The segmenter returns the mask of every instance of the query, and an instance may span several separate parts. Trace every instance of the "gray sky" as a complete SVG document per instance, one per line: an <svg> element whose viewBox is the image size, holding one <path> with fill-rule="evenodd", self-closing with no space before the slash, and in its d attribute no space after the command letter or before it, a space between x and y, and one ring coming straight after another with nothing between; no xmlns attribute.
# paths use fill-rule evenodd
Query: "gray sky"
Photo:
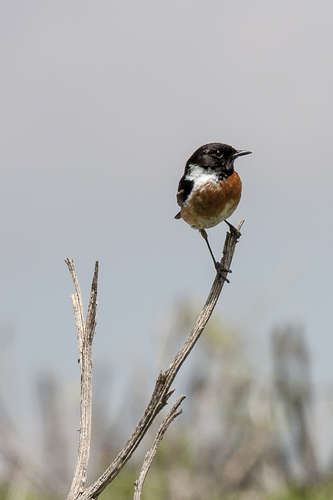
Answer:
<svg viewBox="0 0 333 500"><path fill-rule="evenodd" d="M0 189L1 226L1 322L15 330L3 376L11 372L9 402L12 413L33 414L31 387L37 373L48 368L69 383L78 380L75 337L69 296L73 288L62 258L74 256L86 298L95 257L101 260L100 310L94 352L95 360L111 364L116 386L124 379L119 367L123 355L138 369L148 363L153 377L158 368L151 359L158 342L158 330L178 298L187 295L204 301L213 276L209 255L200 236L181 221L172 220L177 210L175 195L185 161L192 151L205 142L218 141L253 150L255 155L238 160L237 168L243 180L244 195L233 221L246 217L242 240L233 264L232 282L217 309L231 324L244 329L251 353L265 369L269 366L268 335L273 324L291 320L304 322L313 354L315 379L319 383L332 381L331 291L332 271L332 85L333 7L330 1L307 2L301 1L152 1L13 1L0 3L1 106L0 131L1 178ZM226 228L222 224L209 232L215 249L221 248Z"/></svg>

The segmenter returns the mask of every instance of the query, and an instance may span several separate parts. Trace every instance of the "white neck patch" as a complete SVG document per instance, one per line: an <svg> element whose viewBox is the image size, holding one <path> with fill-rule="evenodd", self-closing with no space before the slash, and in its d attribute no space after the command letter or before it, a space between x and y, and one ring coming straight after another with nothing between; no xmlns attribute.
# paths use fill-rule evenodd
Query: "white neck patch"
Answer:
<svg viewBox="0 0 333 500"><path fill-rule="evenodd" d="M188 180L193 181L194 184L193 189L196 189L202 185L208 182L218 182L218 178L217 176L213 171L205 169L200 166L196 164L190 164L189 166L190 168L185 178Z"/></svg>

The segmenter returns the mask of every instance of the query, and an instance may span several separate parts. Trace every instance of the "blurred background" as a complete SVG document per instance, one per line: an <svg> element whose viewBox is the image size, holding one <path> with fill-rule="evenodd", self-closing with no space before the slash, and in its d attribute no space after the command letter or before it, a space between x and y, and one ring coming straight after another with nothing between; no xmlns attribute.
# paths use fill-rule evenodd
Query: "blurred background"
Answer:
<svg viewBox="0 0 333 500"><path fill-rule="evenodd" d="M0 193L1 220L0 301L0 498L8 500L62 499L69 487L77 446L79 418L79 374L76 339L70 297L73 287L63 258L74 257L86 301L95 259L101 264L97 331L93 348L94 370L94 431L90 469L91 480L103 470L126 440L147 404L158 370L166 367L187 333L207 295L215 274L203 238L181 221L175 221L177 184L189 155L203 143L217 141L253 151L253 155L239 160L236 167L243 181L243 198L231 222L246 219L233 263L232 283L225 287L208 329L175 382L177 395L185 391L184 414L170 427L145 484L144 499L217 500L221 499L276 500L333 498L333 450L332 284L332 156L333 8L331 2L211 0L127 1L13 1L0 3L1 94L0 141L1 172ZM153 438L149 434L124 471L100 498L129 499L144 453ZM226 230L223 224L208 232L216 254L221 252Z"/></svg>

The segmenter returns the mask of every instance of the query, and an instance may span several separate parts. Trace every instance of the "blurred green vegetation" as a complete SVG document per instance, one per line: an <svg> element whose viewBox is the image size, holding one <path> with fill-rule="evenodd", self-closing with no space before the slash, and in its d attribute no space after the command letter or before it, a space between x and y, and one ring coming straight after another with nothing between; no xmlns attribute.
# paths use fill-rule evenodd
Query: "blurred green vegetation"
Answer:
<svg viewBox="0 0 333 500"><path fill-rule="evenodd" d="M271 495L259 494L255 496L244 493L235 493L219 496L208 496L205 500L246 500L247 498L265 500L331 500L333 497L333 481L325 481L321 483L307 487L301 486L291 486L280 492L275 493ZM102 500L131 500L133 497L133 487L136 476L136 471L132 468L124 470L99 498ZM163 474L151 473L147 478L143 491L142 500L176 500L169 497L167 493L167 487ZM24 500L57 500L53 497L48 497L31 493L25 493ZM0 500L8 500L8 487L4 485L0 487Z"/></svg>
<svg viewBox="0 0 333 500"><path fill-rule="evenodd" d="M270 495L266 500L331 500L333 497L333 480L329 481L324 481L316 485L306 487L302 486L296 486L290 487L285 491L281 493Z"/></svg>
<svg viewBox="0 0 333 500"><path fill-rule="evenodd" d="M329 481L307 487L301 486L292 486L280 492L275 493L272 495L258 494L257 498L261 500L332 500L333 496L333 482ZM100 496L101 500L128 500L133 498L133 485L136 478L135 470L131 471L120 475L114 482L112 486L104 494ZM147 478L143 491L142 500L174 500L169 497L167 493L167 489L163 475L150 474ZM247 493L232 493L227 495L217 496L208 496L206 500L245 500L249 494ZM253 496L248 497L253 499Z"/></svg>

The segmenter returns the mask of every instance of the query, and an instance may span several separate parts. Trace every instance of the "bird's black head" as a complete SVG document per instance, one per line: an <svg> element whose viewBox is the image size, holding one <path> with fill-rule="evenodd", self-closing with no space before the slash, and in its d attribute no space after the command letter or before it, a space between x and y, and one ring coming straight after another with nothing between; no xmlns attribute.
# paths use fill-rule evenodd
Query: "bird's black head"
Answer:
<svg viewBox="0 0 333 500"><path fill-rule="evenodd" d="M252 153L248 151L238 150L229 145L220 143L210 143L205 145L204 145L197 149L188 160L186 166L194 164L208 170L216 171L221 178L225 178L232 174L234 170L234 166L233 165L234 161L237 157Z"/></svg>

